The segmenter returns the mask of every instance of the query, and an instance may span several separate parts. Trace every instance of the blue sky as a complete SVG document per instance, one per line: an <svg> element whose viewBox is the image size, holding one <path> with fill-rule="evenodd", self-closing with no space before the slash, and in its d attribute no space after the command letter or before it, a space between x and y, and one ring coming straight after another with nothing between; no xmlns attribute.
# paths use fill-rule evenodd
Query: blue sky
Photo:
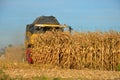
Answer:
<svg viewBox="0 0 120 80"><path fill-rule="evenodd" d="M32 23L35 19L36 17L44 15L48 16L51 15L55 16L59 21L62 24L66 23L67 24L73 27L74 30L81 31L104 31L115 30L120 32L120 0L0 0L0 41L0 48L9 44L22 44L24 43L24 39L25 31L26 24Z"/></svg>

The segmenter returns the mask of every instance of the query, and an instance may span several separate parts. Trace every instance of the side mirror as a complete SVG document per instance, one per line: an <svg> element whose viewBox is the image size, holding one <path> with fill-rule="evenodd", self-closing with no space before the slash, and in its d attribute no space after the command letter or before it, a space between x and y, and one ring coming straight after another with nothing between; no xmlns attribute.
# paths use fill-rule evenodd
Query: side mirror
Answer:
<svg viewBox="0 0 120 80"><path fill-rule="evenodd" d="M70 26L68 26L70 33L72 32L73 28Z"/></svg>

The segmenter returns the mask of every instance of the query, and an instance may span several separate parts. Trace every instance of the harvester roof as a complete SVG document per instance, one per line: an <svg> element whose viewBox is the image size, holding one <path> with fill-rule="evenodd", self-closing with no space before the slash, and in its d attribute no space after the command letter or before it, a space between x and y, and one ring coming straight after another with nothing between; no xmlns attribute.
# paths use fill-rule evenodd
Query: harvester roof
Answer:
<svg viewBox="0 0 120 80"><path fill-rule="evenodd" d="M34 24L50 24L59 25L60 24L57 19L53 16L41 16L37 18L36 19L33 23Z"/></svg>

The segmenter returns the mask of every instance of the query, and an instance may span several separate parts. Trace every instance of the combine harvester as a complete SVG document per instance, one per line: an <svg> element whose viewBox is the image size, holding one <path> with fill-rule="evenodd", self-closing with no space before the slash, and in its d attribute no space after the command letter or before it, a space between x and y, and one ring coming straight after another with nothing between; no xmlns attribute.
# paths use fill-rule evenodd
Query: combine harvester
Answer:
<svg viewBox="0 0 120 80"><path fill-rule="evenodd" d="M32 51L33 49L31 48L36 47L35 44L34 38L35 36L39 36L39 34L43 34L47 32L64 32L64 31L66 27L68 31L69 30L70 33L72 30L72 28L71 27L66 25L67 24L62 25L59 23L57 19L53 16L41 16L37 18L32 24L28 24L26 27L26 34L25 41L26 55L26 61L27 59L28 63L32 63L38 62L36 59L35 62L33 61L35 60L31 58L35 56L33 55L37 55ZM39 50L35 51L35 52L39 53ZM40 54L39 58L41 56ZM43 61L42 63L44 63ZM38 44L39 46L39 43Z"/></svg>

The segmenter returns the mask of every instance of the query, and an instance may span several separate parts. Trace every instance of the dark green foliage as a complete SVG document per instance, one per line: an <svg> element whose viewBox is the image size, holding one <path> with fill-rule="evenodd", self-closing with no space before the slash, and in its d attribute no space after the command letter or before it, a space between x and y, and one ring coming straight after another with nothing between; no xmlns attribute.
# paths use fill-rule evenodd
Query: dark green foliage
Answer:
<svg viewBox="0 0 120 80"><path fill-rule="evenodd" d="M118 64L118 71L120 71L120 64Z"/></svg>

